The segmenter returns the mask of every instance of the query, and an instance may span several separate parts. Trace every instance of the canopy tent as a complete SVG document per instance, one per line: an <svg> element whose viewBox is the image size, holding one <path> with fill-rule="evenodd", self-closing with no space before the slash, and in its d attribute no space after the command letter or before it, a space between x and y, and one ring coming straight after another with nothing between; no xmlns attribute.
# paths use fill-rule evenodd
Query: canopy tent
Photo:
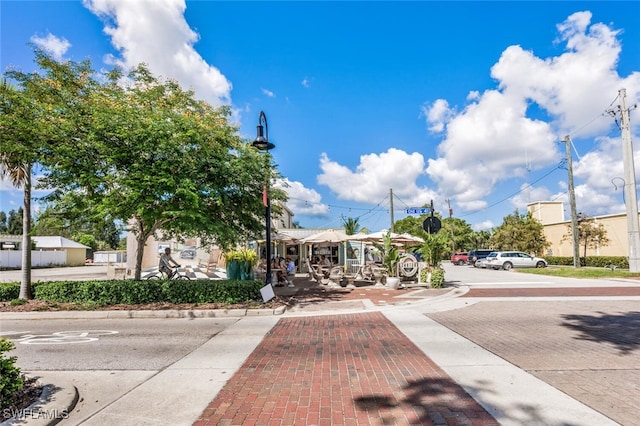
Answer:
<svg viewBox="0 0 640 426"><path fill-rule="evenodd" d="M276 233L272 233L271 236L271 242L274 243L290 243L288 244L300 242L299 241L299 240L288 234L284 232L278 232ZM258 240L259 243L263 243L267 240L261 239L263 240Z"/></svg>
<svg viewBox="0 0 640 426"><path fill-rule="evenodd" d="M305 238L301 240L302 243L307 244L321 244L319 243L335 244L349 240L349 236L345 233L340 231L332 230L326 230L312 235Z"/></svg>
<svg viewBox="0 0 640 426"><path fill-rule="evenodd" d="M391 232L384 230L373 233L367 234L356 234L348 237L352 240L356 240L368 242L376 242L380 243L383 242L385 237L389 234L391 238L391 242L394 244L406 245L417 244L424 242L425 241L421 238L413 236L407 233L399 234Z"/></svg>

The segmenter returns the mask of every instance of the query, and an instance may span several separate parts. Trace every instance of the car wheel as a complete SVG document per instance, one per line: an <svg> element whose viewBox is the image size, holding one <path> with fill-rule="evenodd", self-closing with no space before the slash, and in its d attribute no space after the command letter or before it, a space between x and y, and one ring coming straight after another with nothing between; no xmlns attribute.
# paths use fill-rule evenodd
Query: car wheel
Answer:
<svg viewBox="0 0 640 426"><path fill-rule="evenodd" d="M508 262L506 262L503 264L503 268L506 272L507 271L511 270L513 266L512 263Z"/></svg>
<svg viewBox="0 0 640 426"><path fill-rule="evenodd" d="M456 263L460 266L464 265L465 262L462 260L460 260Z"/></svg>
<svg viewBox="0 0 640 426"><path fill-rule="evenodd" d="M546 264L544 262L540 261L538 261L536 265L537 268L542 268L546 267Z"/></svg>

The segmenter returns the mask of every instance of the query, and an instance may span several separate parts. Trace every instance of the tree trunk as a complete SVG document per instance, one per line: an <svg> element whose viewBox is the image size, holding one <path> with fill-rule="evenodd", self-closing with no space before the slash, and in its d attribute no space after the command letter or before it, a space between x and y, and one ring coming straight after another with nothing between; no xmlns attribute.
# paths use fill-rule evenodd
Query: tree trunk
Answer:
<svg viewBox="0 0 640 426"><path fill-rule="evenodd" d="M144 248L146 240L146 236L140 231L136 236L137 243L136 254L135 276L134 280L141 280L141 269L144 251Z"/></svg>
<svg viewBox="0 0 640 426"><path fill-rule="evenodd" d="M22 239L22 276L19 297L21 299L32 299L31 288L31 238L30 240L31 224L31 168L29 164L26 169L24 184L23 230Z"/></svg>

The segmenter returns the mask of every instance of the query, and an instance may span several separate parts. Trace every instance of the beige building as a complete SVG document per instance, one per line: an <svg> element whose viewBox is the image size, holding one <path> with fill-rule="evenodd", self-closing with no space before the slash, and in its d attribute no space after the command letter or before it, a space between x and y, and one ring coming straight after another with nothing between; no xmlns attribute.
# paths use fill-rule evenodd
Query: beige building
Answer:
<svg viewBox="0 0 640 426"><path fill-rule="evenodd" d="M145 245L142 263L142 270L159 265L158 264L160 254L166 246L171 248L174 259L178 260L180 251L184 248L189 247L196 247L197 254L195 259L190 260L190 264L205 264L212 255L214 251L219 250L217 246L204 248L200 246L200 240L196 238L192 239L188 239L183 242L161 239L157 239L150 236ZM282 214L278 216L272 213L272 232L275 233L279 230L293 228L293 212L284 204L278 205L282 210ZM127 268L129 273L135 270L136 256L138 244L134 234L131 232L127 232Z"/></svg>
<svg viewBox="0 0 640 426"><path fill-rule="evenodd" d="M573 256L572 242L570 235L571 220L565 220L563 202L543 201L528 204L527 208L534 218L540 221L544 227L544 233L546 238L551 244L546 253L547 256ZM629 246L626 213L608 215L593 217L595 224L602 224L606 231L609 243L595 249L587 248L587 256L629 256ZM584 256L584 248L580 247L580 256Z"/></svg>

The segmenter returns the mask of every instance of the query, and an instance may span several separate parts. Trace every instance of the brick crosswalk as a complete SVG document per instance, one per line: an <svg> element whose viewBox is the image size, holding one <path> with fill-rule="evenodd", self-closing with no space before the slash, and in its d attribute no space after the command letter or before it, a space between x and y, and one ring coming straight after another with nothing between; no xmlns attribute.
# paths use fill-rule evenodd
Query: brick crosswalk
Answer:
<svg viewBox="0 0 640 426"><path fill-rule="evenodd" d="M379 312L281 319L253 352L239 370L204 411L195 425L437 425L454 424L477 425L498 425L496 421L458 385L452 380L387 319Z"/></svg>

